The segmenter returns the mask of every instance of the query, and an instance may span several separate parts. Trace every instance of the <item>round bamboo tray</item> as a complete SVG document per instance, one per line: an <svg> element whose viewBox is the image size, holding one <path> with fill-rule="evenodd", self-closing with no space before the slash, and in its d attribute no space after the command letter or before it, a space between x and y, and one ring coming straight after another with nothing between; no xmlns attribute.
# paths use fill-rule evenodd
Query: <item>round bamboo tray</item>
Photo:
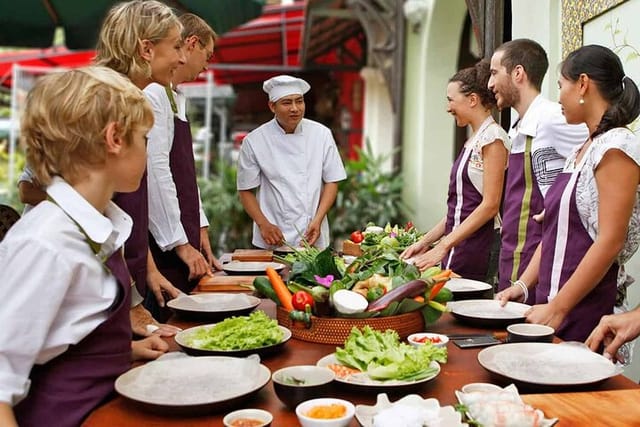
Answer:
<svg viewBox="0 0 640 427"><path fill-rule="evenodd" d="M402 340L412 333L424 331L424 320L420 310L408 313L392 316L363 319L312 316L309 328L303 322L293 322L289 317L289 313L281 307L277 307L277 322L291 330L293 338L305 341L326 344L344 344L353 327L362 328L367 325L373 329L383 331L389 329L395 330Z"/></svg>

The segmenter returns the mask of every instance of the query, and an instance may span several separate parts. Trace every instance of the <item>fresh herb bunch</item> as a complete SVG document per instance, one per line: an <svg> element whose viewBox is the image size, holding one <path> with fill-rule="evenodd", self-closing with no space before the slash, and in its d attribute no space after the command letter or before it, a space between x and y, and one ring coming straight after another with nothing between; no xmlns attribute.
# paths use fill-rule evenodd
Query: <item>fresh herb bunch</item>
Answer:
<svg viewBox="0 0 640 427"><path fill-rule="evenodd" d="M366 251L372 248L382 246L394 249L399 253L403 251L421 238L424 234L417 230L410 221L404 227L397 224L393 226L388 222L384 228L378 226L373 223L368 223L363 233L364 239L361 245L362 250Z"/></svg>

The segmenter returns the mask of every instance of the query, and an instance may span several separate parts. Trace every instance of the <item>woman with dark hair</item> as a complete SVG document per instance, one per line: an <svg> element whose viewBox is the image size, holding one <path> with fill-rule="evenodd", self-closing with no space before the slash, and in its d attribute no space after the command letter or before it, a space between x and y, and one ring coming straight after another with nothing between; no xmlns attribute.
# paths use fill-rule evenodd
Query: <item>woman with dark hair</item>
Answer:
<svg viewBox="0 0 640 427"><path fill-rule="evenodd" d="M488 61L482 61L474 66L458 71L449 81L447 88L447 111L455 117L457 127L471 126L472 134L465 144L451 170L447 204L447 215L423 236L421 240L408 248L401 256L406 259L414 257L415 265L422 270L439 263L466 278L485 281L489 270L489 262L494 230L494 222L499 211L510 144L507 134L494 120L491 113L496 104L495 96L487 87L490 74ZM439 240L432 249L431 244Z"/></svg>
<svg viewBox="0 0 640 427"><path fill-rule="evenodd" d="M588 45L570 53L562 65L559 81L560 92L559 100L568 124L586 123L590 134L586 142L572 153L545 199L545 216L542 241L531 262L520 278L523 287L513 286L497 295L503 301L521 298L527 287L536 286L536 304L527 314L527 322L551 325L562 340L585 340L603 315L613 313L616 303L617 289L626 279L622 266L636 251L640 243L640 147L634 133L626 127L640 114L640 96L636 84L625 74L620 60L614 52L604 46Z"/></svg>

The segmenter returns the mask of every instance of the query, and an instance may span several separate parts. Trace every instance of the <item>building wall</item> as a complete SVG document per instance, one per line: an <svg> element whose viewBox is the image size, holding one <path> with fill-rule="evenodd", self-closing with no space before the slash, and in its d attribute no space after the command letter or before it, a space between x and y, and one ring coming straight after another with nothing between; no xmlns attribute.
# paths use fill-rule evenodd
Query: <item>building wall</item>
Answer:
<svg viewBox="0 0 640 427"><path fill-rule="evenodd" d="M455 123L453 119L446 111L446 88L448 80L457 70L457 61L461 35L467 11L465 0L426 0L427 11L418 28L408 25L406 36L406 54L405 71L402 167L405 183L403 198L413 212L413 221L421 230L429 229L446 214L446 201L450 170L454 159L454 137Z"/></svg>

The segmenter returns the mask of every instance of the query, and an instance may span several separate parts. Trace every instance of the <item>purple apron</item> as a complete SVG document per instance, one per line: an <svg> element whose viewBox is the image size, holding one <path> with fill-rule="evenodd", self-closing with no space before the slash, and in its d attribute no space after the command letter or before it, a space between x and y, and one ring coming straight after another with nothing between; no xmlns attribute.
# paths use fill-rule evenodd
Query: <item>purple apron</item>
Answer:
<svg viewBox="0 0 640 427"><path fill-rule="evenodd" d="M129 314L131 290L131 278L121 251L117 251L104 263L119 283L119 293L109 311L109 317L79 343L71 346L62 354L42 365L35 365L30 374L31 385L28 395L13 408L18 424L22 427L37 427L51 425L58 427L77 427L90 413L113 393L115 379L131 367L131 345L132 333Z"/></svg>
<svg viewBox="0 0 640 427"><path fill-rule="evenodd" d="M536 290L536 304L544 304L550 301L574 272L593 242L592 238L582 224L576 203L576 184L579 174L579 170L573 173L560 173L547 194L545 201L545 214L539 280ZM618 263L613 263L603 278L590 293L585 296L568 314L556 333L558 337L566 341L584 341L596 326L603 315L612 314L616 299Z"/></svg>
<svg viewBox="0 0 640 427"><path fill-rule="evenodd" d="M130 273L140 294L145 296L147 269L147 260L149 247L148 230L149 221L148 214L148 199L147 172L145 170L138 189L134 192L128 193L117 193L112 200L131 217L133 221L133 225L130 236L124 246L124 256Z"/></svg>
<svg viewBox="0 0 640 427"><path fill-rule="evenodd" d="M512 282L518 279L529 263L541 239L543 225L533 220L532 216L544 211L544 199L539 189L535 175L533 174L531 158L531 149L533 138L528 136L526 140L524 153L512 153L509 157L509 165L506 178L503 207L503 218L501 247L499 263L499 291L508 288ZM528 304L533 304L536 298L532 293L527 301Z"/></svg>
<svg viewBox="0 0 640 427"><path fill-rule="evenodd" d="M177 194L180 211L180 220L189 242L195 249L200 250L200 206L196 175L191 132L188 121L183 121L174 115L174 134L172 147L170 153L170 167ZM154 259L159 270L173 285L185 293L190 293L198 281L188 281L189 271L188 267L177 255L175 250L163 251L159 248L150 234L150 246Z"/></svg>
<svg viewBox="0 0 640 427"><path fill-rule="evenodd" d="M448 252L442 261L444 268L450 269L465 278L482 281L486 281L493 239L494 220L492 219ZM482 195L473 185L469 177L468 171L471 148L463 148L453 165L450 176L447 205L448 205L445 234L449 234L452 230L460 225L478 206L482 201Z"/></svg>

